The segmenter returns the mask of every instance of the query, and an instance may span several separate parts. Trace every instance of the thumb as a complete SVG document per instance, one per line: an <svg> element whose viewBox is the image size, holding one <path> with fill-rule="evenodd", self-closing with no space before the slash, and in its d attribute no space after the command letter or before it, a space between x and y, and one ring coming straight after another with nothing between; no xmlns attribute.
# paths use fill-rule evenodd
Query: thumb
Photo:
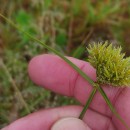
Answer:
<svg viewBox="0 0 130 130"><path fill-rule="evenodd" d="M54 124L51 129L52 130L92 130L86 125L88 124L86 124L81 120L76 118L70 117L72 118L63 118L59 120L55 123Z"/></svg>

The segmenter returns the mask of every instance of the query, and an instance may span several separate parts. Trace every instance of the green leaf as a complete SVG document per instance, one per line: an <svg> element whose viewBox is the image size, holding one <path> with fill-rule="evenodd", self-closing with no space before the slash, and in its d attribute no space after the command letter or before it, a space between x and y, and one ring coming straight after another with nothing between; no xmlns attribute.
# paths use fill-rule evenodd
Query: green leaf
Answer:
<svg viewBox="0 0 130 130"><path fill-rule="evenodd" d="M61 33L57 35L56 38L56 42L59 46L64 47L67 43L67 36L63 33Z"/></svg>
<svg viewBox="0 0 130 130"><path fill-rule="evenodd" d="M32 19L31 15L24 11L25 10L20 10L15 16L16 21L19 25L23 26L27 26L31 23L30 22Z"/></svg>
<svg viewBox="0 0 130 130"><path fill-rule="evenodd" d="M82 58L80 57L84 54L85 48L86 47L80 46L77 48L76 49L73 53L72 56L76 58Z"/></svg>

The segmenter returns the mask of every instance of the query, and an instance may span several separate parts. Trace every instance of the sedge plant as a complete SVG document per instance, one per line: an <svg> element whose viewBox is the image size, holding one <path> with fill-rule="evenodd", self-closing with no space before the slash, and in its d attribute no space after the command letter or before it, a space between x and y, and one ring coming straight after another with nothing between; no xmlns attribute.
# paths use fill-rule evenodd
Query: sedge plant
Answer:
<svg viewBox="0 0 130 130"><path fill-rule="evenodd" d="M89 62L96 70L97 81L96 82L95 87L100 87L100 89L96 88L92 91L88 100L86 104L79 117L81 119L82 119L92 100L97 90L97 89L101 92L103 89L99 86L108 85L106 86L121 87L125 87L130 85L130 57L124 58L125 54L120 52L122 51L122 48L120 47L116 47L118 48L113 47L112 44L108 44L108 42L103 43L105 44L99 43L95 43L91 45L91 43L87 49L89 54L88 59ZM120 117L116 111L111 107L110 107L111 105L109 103L111 102L108 102L109 106L111 110L118 118L124 122ZM107 97L105 93L103 93L106 101L107 103Z"/></svg>
<svg viewBox="0 0 130 130"><path fill-rule="evenodd" d="M111 63L111 61L109 61L109 63L105 63L108 61L103 60L102 55L98 52L98 48L101 52L101 50L106 49L108 50L107 53L108 51L107 57L111 60L112 54L118 52L118 54L120 58L117 57L117 63L120 63L119 59L123 59L121 60L123 61L124 53L123 55L121 54L120 56L121 49L114 49L115 52L114 53L111 44L109 47L105 42L104 46L103 44L97 44L99 45L94 44L93 46L90 46L88 50L90 55L89 56L89 62L96 68L97 76L97 81L95 82L85 73L73 63L60 53L56 50L52 48L36 38L31 35L27 32L20 28L14 23L3 15L1 13L0 16L1 17L8 23L11 24L14 28L23 33L29 37L33 40L42 45L47 49L55 54L61 58L66 62L76 71L88 82L93 86L93 89L87 102L84 108L79 117L81 119L82 119L86 111L92 100L94 96L97 91L98 90L103 97L110 109L115 115L123 124L128 130L130 130L130 129L123 119L121 117L117 112L101 86L103 84L109 84L113 85L118 86L117 82L121 79L120 78L122 79L122 82L119 83L119 85L128 85L130 82L130 67L126 66L127 64L128 66L129 61L127 58L124 62L121 62L125 68L124 71L129 70L129 73L126 75L129 77L119 77L120 76L117 72L117 71L112 75L115 76L113 80L112 78L113 78L107 69L107 68L108 67L104 68L100 66L103 65L98 63L108 64ZM117 69L115 65L115 67L110 64L108 68L113 69L113 68ZM103 73L105 74L101 76L101 73ZM109 53L109 48L111 50ZM114 57L113 58L114 60ZM107 80L108 79L110 80ZM118 81L117 80L118 78Z"/></svg>

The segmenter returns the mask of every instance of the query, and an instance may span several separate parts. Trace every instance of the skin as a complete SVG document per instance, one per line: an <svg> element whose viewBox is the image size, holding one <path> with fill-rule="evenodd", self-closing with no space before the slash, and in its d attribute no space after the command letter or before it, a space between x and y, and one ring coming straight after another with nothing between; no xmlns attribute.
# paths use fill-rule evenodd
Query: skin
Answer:
<svg viewBox="0 0 130 130"><path fill-rule="evenodd" d="M79 125L81 130L128 130L124 126L113 114L109 109L102 96L97 92L93 100L82 121L75 118L79 116L79 115L82 110L83 106L86 102L93 87L79 75L76 71L60 58L54 55L44 54L45 55L40 55L33 58L29 64L28 70L31 80L38 85L43 86L45 88L57 93L71 97L76 99L81 102L81 106L67 106L56 108L41 110L37 112L33 113L14 122L5 128L3 130L44 130L60 130L73 129L77 130ZM122 118L123 118L130 128L130 88L126 87L118 88L120 87L103 86L103 88L109 98ZM71 57L67 57L86 73L90 77L96 82L96 72L94 68L88 63Z"/></svg>

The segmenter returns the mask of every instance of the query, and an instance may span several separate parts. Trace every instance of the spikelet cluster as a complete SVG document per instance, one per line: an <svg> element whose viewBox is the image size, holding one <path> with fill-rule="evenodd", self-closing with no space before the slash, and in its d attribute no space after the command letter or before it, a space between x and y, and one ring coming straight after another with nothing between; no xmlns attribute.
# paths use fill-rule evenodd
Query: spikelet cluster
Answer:
<svg viewBox="0 0 130 130"><path fill-rule="evenodd" d="M126 58L124 58L125 54L120 52L122 51L122 48L120 47L116 47L118 48L113 47L112 44L108 44L106 41L103 45L103 43L95 43L91 45L87 48L89 55L88 59L90 63L96 70L97 78L97 82L101 84L108 84L116 87L123 86L130 86L130 57Z"/></svg>

